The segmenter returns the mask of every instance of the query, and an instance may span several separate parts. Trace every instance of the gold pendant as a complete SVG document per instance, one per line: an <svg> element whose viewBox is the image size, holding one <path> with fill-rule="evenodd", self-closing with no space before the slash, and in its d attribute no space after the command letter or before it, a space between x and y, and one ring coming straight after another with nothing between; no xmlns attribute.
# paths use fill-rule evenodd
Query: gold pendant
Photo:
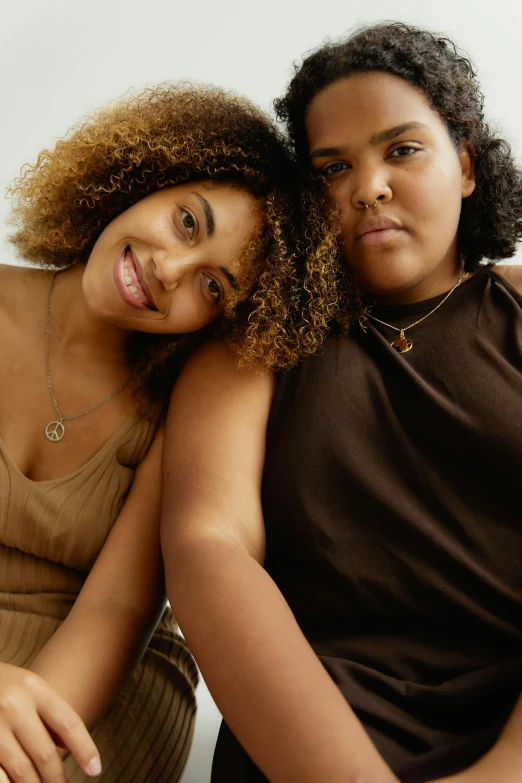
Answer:
<svg viewBox="0 0 522 783"><path fill-rule="evenodd" d="M398 353L404 353L409 351L412 347L412 342L404 335L404 331L402 328L400 331L399 337L390 344Z"/></svg>

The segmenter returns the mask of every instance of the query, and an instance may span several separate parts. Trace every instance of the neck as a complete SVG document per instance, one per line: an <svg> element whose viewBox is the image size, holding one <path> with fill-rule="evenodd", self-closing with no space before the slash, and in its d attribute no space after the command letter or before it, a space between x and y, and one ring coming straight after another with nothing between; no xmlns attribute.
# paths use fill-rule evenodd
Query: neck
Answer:
<svg viewBox="0 0 522 783"><path fill-rule="evenodd" d="M84 354L119 363L125 363L126 348L130 333L95 316L88 307L83 294L82 283L84 267L81 263L55 275L50 300L50 323L53 342L65 353Z"/></svg>
<svg viewBox="0 0 522 783"><path fill-rule="evenodd" d="M460 268L452 280L449 280L444 284L437 286L427 287L421 291L413 292L407 292L404 296L390 297L379 297L372 295L373 304L384 306L398 306L419 303L441 296L451 291L467 278L468 273L464 272Z"/></svg>
<svg viewBox="0 0 522 783"><path fill-rule="evenodd" d="M455 247L451 253L446 254L439 263L426 269L425 264L421 268L415 263L415 259L411 259L409 263L405 261L395 268L390 264L390 272L386 280L381 271L377 279L387 284L386 289L379 289L374 286L367 286L368 298L378 305L406 305L424 301L447 293L457 282L463 273L462 262Z"/></svg>

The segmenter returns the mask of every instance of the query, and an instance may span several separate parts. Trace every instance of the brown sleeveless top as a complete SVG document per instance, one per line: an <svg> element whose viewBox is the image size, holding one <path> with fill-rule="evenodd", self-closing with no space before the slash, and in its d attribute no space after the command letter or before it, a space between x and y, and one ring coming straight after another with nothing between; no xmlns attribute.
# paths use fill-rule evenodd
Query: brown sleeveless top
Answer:
<svg viewBox="0 0 522 783"><path fill-rule="evenodd" d="M410 331L413 349L400 355L389 344L398 334L374 322L347 337L329 339L323 351L280 380L271 413L263 494L267 542L266 568L283 593L311 645L365 727L381 754L404 783L418 783L461 770L491 747L522 689L522 296L489 266L461 285L438 311ZM264 780L224 728L216 756L214 781L222 780L223 764L238 770L236 781ZM412 305L374 309L374 315L397 326L407 326L432 309L443 296Z"/></svg>

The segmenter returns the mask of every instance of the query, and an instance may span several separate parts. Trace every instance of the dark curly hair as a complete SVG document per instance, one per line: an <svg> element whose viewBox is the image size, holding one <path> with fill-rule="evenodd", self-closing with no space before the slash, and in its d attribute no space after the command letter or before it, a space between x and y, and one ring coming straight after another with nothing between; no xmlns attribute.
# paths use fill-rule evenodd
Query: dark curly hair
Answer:
<svg viewBox="0 0 522 783"><path fill-rule="evenodd" d="M472 63L450 40L420 28L397 22L387 22L359 29L344 41L323 46L311 54L298 66L285 96L275 102L277 114L286 124L298 157L302 162L309 161L305 125L306 111L314 97L330 84L353 73L378 71L392 74L409 82L423 92L433 109L440 115L457 149L464 143L472 144L476 184L475 192L463 201L458 233L459 251L469 272L475 270L482 258L503 259L512 256L522 235L522 173L515 163L508 143L491 132L483 117L483 98Z"/></svg>
<svg viewBox="0 0 522 783"><path fill-rule="evenodd" d="M155 190L192 180L204 179L235 184L257 197L263 217L263 226L245 251L245 274L219 325L210 327L192 338L137 334L131 338L129 354L134 390L145 409L164 404L181 359L196 342L219 329L237 351L242 364L261 362L269 370L290 367L302 356L315 350L322 342L336 313L345 309L344 295L337 292L335 280L340 273L335 237L322 190L302 182L290 148L271 121L246 100L212 87L183 84L164 84L132 94L87 118L49 151L42 151L34 165L26 165L9 190L14 202L11 219L17 231L10 237L21 257L41 265L66 266L78 261L86 261L101 232L117 215Z"/></svg>

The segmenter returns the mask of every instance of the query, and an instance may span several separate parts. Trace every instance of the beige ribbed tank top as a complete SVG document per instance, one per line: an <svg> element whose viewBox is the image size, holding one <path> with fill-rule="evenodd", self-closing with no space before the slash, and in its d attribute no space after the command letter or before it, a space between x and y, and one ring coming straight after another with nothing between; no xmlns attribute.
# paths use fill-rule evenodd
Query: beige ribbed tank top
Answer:
<svg viewBox="0 0 522 783"><path fill-rule="evenodd" d="M121 509L132 482L135 470L148 451L156 426L135 414L128 418L87 462L69 474L56 479L35 482L22 474L13 462L0 439L0 661L26 667L47 642L70 611ZM119 781L171 783L181 775L189 749L195 708L193 692L197 679L196 667L170 613L166 612L142 660L119 699L92 733L102 754L104 773L98 780L108 783ZM78 783L88 780L70 756L65 763L69 780Z"/></svg>
<svg viewBox="0 0 522 783"><path fill-rule="evenodd" d="M100 551L120 511L133 479L135 469L147 452L154 434L155 425L134 415L127 419L105 444L82 466L68 475L48 481L32 481L21 473L11 459L0 438L0 611L26 612L48 618L54 626L66 617ZM25 628L23 650L17 649L13 663L24 665L26 661L19 658L32 657L41 648L35 626L30 633ZM6 640L3 632L1 643L20 648L19 639ZM0 658L5 661L5 650L0 649Z"/></svg>

